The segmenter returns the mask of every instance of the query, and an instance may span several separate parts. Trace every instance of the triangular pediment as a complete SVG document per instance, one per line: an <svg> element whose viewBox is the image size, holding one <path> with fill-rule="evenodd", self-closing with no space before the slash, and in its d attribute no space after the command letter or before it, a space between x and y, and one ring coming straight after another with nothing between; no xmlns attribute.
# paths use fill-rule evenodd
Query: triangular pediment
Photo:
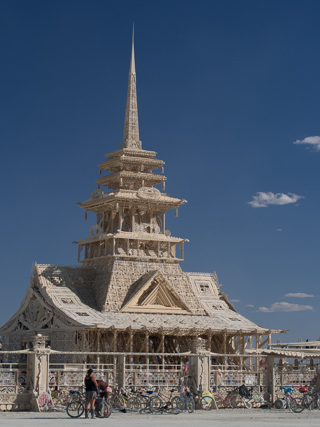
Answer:
<svg viewBox="0 0 320 427"><path fill-rule="evenodd" d="M150 273L141 278L141 282L135 292L121 310L123 312L132 312L168 314L168 313L175 314L190 314L190 312L179 296L174 291L166 279L159 271L155 271L150 276Z"/></svg>

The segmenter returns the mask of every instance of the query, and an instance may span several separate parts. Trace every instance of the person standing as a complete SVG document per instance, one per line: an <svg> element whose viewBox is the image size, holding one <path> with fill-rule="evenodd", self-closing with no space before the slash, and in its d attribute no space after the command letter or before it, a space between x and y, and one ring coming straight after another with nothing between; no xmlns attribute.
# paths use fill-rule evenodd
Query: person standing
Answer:
<svg viewBox="0 0 320 427"><path fill-rule="evenodd" d="M97 381L96 380L93 375L93 370L89 369L86 376L84 381L86 390L86 395L85 414L85 418L89 418L88 413L90 405L91 407L91 418L94 419L96 418L95 413L95 401L97 397L98 385Z"/></svg>

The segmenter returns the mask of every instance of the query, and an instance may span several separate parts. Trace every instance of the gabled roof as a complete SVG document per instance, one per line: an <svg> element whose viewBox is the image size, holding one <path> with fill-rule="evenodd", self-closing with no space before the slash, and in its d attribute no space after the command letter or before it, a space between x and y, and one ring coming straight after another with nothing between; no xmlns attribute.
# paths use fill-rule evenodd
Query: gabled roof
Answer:
<svg viewBox="0 0 320 427"><path fill-rule="evenodd" d="M119 311L103 311L97 308L95 296L93 289L98 275L94 268L71 266L36 265L34 269L32 282L27 291L26 297L17 312L0 330L1 335L30 332L74 330L96 328L125 330L129 329L136 330L146 329L153 333L161 333L187 335L195 333L221 333L227 331L231 333L266 333L269 329L262 328L229 308L222 298L211 274L195 273L188 273L194 292L184 284L189 294L182 294L177 282L171 285L171 281L155 268L144 274L129 286L123 298ZM135 307L136 301L141 298L140 305L152 306L155 301L169 304L168 312L128 311L121 310L129 306ZM151 288L154 279L158 280L162 286L156 290ZM181 311L173 312L169 310L173 303ZM208 311L197 309L198 305L206 307ZM110 298L115 300L116 294L111 292ZM106 283L102 273L101 284ZM116 282L115 292L120 283ZM37 307L34 314L32 306ZM197 289L202 293L197 295Z"/></svg>
<svg viewBox="0 0 320 427"><path fill-rule="evenodd" d="M120 312L168 313L183 314L192 314L180 298L174 291L164 276L158 271L154 271L145 274L133 289L128 292L130 295L128 298L126 297Z"/></svg>

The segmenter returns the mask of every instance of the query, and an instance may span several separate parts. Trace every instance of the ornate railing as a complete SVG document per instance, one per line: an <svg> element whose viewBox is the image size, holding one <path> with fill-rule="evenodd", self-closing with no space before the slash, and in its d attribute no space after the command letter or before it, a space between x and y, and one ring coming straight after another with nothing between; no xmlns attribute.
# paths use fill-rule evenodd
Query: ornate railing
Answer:
<svg viewBox="0 0 320 427"><path fill-rule="evenodd" d="M19 363L0 363L0 393L21 393L26 392L27 382L27 364Z"/></svg>
<svg viewBox="0 0 320 427"><path fill-rule="evenodd" d="M116 372L116 366L112 364L86 364L66 363L60 364L54 363L49 365L49 386L51 390L57 389L68 390L82 390L84 383L84 379L88 369L93 368L96 379L102 379L112 386L115 386Z"/></svg>
<svg viewBox="0 0 320 427"><path fill-rule="evenodd" d="M154 386L158 388L168 387L174 387L178 386L184 372L181 364L176 364L169 363L165 364L125 364L125 386L137 388L148 388Z"/></svg>

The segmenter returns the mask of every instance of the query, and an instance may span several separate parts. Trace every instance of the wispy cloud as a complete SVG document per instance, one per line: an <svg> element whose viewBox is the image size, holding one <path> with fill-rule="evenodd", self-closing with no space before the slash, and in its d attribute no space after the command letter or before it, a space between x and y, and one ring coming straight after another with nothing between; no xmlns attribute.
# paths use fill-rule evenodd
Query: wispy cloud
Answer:
<svg viewBox="0 0 320 427"><path fill-rule="evenodd" d="M313 298L314 296L313 294L301 293L289 293L285 294L285 297L302 298Z"/></svg>
<svg viewBox="0 0 320 427"><path fill-rule="evenodd" d="M264 307L259 307L258 311L261 312L291 312L304 311L313 310L313 307L309 305L293 304L285 302L276 302L272 304L270 308Z"/></svg>
<svg viewBox="0 0 320 427"><path fill-rule="evenodd" d="M246 304L248 305L245 305L245 307L252 308L254 308L254 305L250 304Z"/></svg>
<svg viewBox="0 0 320 427"><path fill-rule="evenodd" d="M248 202L251 206L255 208L266 207L269 205L283 205L295 203L300 199L304 197L302 196L291 193L286 194L282 193L262 192L258 192L256 196L254 196L252 201Z"/></svg>
<svg viewBox="0 0 320 427"><path fill-rule="evenodd" d="M277 232L282 232L282 230L283 229L279 228L278 227Z"/></svg>
<svg viewBox="0 0 320 427"><path fill-rule="evenodd" d="M320 151L320 136L309 136L311 137L307 137L302 140L298 140L294 141L294 144L304 144L308 146L313 148L316 151Z"/></svg>

